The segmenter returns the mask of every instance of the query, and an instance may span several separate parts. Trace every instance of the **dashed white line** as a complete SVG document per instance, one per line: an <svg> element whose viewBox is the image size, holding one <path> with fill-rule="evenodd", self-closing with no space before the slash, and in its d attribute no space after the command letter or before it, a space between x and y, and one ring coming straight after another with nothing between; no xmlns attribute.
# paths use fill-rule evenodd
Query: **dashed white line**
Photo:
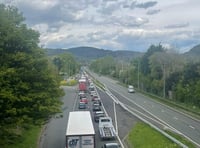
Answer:
<svg viewBox="0 0 200 148"><path fill-rule="evenodd" d="M194 129L196 128L190 125L189 126L190 128Z"/></svg>
<svg viewBox="0 0 200 148"><path fill-rule="evenodd" d="M177 117L173 117L173 119L178 120L178 118Z"/></svg>

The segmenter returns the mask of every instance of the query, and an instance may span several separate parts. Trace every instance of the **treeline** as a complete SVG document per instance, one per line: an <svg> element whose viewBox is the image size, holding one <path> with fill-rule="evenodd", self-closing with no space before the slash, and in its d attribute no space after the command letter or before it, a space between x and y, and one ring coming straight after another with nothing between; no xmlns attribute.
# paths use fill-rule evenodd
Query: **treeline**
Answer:
<svg viewBox="0 0 200 148"><path fill-rule="evenodd" d="M51 60L54 65L55 65L57 73L60 75L62 75L64 77L68 77L73 76L79 72L80 68L80 63L77 62L71 53L68 53L64 52L66 53L56 55L56 56L51 57Z"/></svg>
<svg viewBox="0 0 200 148"><path fill-rule="evenodd" d="M126 84L131 84L140 90L148 92L164 98L176 101L182 103L193 105L200 108L200 60L194 60L186 58L182 55L172 50L166 49L160 44L158 45L151 45L148 49L146 53L140 58L134 59L130 62L118 61L111 57L105 57L97 60L91 63L90 68L94 71L100 74L104 75L108 75L117 79Z"/></svg>
<svg viewBox="0 0 200 148"><path fill-rule="evenodd" d="M54 71L54 67L49 60L43 51L38 45L39 41L39 33L29 28L23 23L25 19L19 11L15 7L7 6L0 4L0 120L0 143L1 147L6 147L7 144L15 143L15 140L22 135L24 130L28 129L30 125L38 125L42 124L49 118L56 113L60 112L61 103L58 98L63 95L63 91L59 87L59 80L56 73Z"/></svg>

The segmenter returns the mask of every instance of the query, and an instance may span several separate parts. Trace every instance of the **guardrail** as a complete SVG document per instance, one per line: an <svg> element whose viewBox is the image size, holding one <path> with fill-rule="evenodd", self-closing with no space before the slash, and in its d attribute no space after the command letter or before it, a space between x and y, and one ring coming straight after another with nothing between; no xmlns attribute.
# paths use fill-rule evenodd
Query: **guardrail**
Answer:
<svg viewBox="0 0 200 148"><path fill-rule="evenodd" d="M148 121L143 118L137 114L133 112L129 109L121 102L116 98L118 97L116 97L109 91L105 85L104 84L105 91L107 94L108 95L112 98L115 103L118 104L124 109L132 114L138 118L142 121L150 126L165 136L169 139L173 141L173 142L177 144L183 148L188 148L188 146L186 146L186 145L182 143L178 140L170 135L164 131L160 129Z"/></svg>

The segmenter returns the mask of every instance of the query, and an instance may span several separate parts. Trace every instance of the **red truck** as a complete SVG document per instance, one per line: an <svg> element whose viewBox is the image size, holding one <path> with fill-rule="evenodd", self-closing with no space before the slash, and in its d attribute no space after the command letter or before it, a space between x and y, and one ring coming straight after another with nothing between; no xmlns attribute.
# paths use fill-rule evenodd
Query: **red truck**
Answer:
<svg viewBox="0 0 200 148"><path fill-rule="evenodd" d="M87 90L86 79L80 79L79 82L79 91L83 91L86 92Z"/></svg>

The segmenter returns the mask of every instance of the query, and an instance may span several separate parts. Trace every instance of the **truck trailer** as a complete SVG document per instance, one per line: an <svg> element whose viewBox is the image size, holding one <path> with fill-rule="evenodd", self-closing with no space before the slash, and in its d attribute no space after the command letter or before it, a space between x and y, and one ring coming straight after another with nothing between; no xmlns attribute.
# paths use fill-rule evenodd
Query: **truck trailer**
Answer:
<svg viewBox="0 0 200 148"><path fill-rule="evenodd" d="M87 90L87 86L86 79L83 79L83 78L79 80L79 91L83 91L86 92Z"/></svg>
<svg viewBox="0 0 200 148"><path fill-rule="evenodd" d="M92 120L91 115L89 111L74 111L69 113L68 123L66 131L66 148L95 148L95 132Z"/></svg>

